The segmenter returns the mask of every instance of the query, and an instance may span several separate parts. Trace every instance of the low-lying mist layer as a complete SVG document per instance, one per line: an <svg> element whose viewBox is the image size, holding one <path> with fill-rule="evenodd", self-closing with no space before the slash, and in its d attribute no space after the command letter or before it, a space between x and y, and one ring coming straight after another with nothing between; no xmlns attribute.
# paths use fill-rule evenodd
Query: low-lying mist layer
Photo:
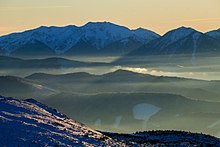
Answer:
<svg viewBox="0 0 220 147"><path fill-rule="evenodd" d="M118 70L118 69L127 70L139 73L156 75L157 76L164 76L181 77L197 79L208 80L220 80L220 58L217 56L207 54L197 58L195 62L191 62L189 57L186 55L177 55L171 58L168 56L146 56L140 58L138 57L130 57L123 62L117 59L119 57L106 57L106 59L103 57L91 57L86 60L86 58L77 56L61 58L53 57L41 59L23 59L15 58L0 56L0 75L7 75L23 77L36 73L62 74L72 73L79 72L85 72L93 74L99 75ZM111 60L116 59L115 62Z"/></svg>

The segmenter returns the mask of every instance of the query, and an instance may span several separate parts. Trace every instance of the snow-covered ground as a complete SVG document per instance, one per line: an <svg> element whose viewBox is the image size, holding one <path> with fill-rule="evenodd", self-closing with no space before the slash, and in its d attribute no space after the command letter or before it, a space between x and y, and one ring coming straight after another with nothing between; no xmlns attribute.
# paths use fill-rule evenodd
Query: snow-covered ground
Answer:
<svg viewBox="0 0 220 147"><path fill-rule="evenodd" d="M72 120L59 113L55 110L48 107L32 99L26 100L21 100L10 98L0 97L0 142L1 146L63 146L84 146L82 145L91 146L122 146L122 143L116 142L110 138L105 136L99 132L93 130L78 122Z"/></svg>

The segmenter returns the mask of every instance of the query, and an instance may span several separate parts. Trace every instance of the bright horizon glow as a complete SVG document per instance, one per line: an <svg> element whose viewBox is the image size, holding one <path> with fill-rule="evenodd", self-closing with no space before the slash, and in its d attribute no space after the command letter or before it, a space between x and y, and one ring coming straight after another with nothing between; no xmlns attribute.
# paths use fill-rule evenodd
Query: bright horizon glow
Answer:
<svg viewBox="0 0 220 147"><path fill-rule="evenodd" d="M63 26L72 25L81 26L89 22L101 22L105 21L124 26L131 29L135 29L140 27L151 30L162 35L170 30L182 26L191 27L199 31L204 32L220 28L220 0L183 0L185 1L170 0L96 0L91 1L85 0L18 0L0 0L0 35L3 35L15 32L20 32L42 26Z"/></svg>

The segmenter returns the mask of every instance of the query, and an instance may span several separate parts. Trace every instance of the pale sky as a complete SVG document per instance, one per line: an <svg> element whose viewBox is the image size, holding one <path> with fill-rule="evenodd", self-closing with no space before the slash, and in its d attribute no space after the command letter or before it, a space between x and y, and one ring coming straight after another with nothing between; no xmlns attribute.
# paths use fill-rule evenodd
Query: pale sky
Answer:
<svg viewBox="0 0 220 147"><path fill-rule="evenodd" d="M131 29L142 27L156 32L162 34L172 29L183 26L193 27L199 31L204 32L220 28L220 0L0 0L0 35L7 34L13 32L18 32L38 27L43 25L46 26L56 26L75 25L80 26L90 21L96 22L97 21L106 21L125 26Z"/></svg>

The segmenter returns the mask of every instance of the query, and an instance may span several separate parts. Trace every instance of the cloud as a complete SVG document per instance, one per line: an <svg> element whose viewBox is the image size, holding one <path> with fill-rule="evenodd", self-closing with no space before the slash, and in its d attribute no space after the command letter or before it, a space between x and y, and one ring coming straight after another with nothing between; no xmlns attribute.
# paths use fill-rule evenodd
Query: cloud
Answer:
<svg viewBox="0 0 220 147"><path fill-rule="evenodd" d="M123 70L131 71L134 72L144 74L148 74L156 76L160 76L175 77L190 78L194 79L211 80L215 80L220 78L215 78L219 76L218 72L217 75L214 73L211 74L209 71L209 75L207 72L168 72L159 70L143 68L128 67L116 66L115 67L114 66L110 72L113 72L120 69ZM180 67L183 68L184 68L184 66Z"/></svg>
<svg viewBox="0 0 220 147"><path fill-rule="evenodd" d="M120 70L118 69L130 71L143 74L149 74L159 76L168 75L172 74L169 72L165 72L158 70L153 70L145 68L141 68L129 67L115 66L113 69L113 71Z"/></svg>

